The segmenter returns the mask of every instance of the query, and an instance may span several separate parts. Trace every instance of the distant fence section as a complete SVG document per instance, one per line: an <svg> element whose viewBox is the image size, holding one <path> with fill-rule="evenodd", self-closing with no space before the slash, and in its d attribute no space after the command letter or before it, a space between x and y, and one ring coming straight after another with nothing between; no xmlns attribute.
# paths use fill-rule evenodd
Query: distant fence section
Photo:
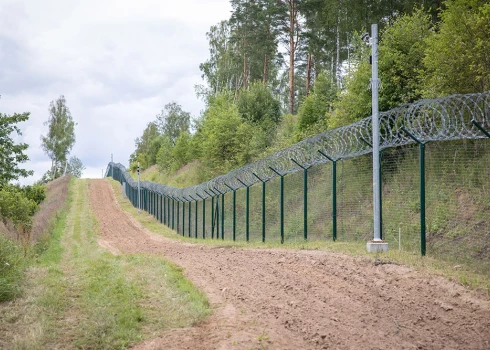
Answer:
<svg viewBox="0 0 490 350"><path fill-rule="evenodd" d="M280 240L368 240L372 238L372 125L370 117L350 125L327 131L282 150L268 157L196 186L177 188L146 181L140 183L141 209L149 212L164 224L188 237L253 241ZM468 232L479 228L488 231L490 211L490 146L490 92L476 94L454 95L438 99L418 101L380 114L380 145L382 160L382 238L391 244L390 249L420 249L424 256L427 248L432 253L451 254L451 247L463 244L472 246L469 251L459 252L461 260L490 256L490 235L473 235ZM127 198L138 207L137 183L121 164L110 162L105 174L124 184ZM461 223L466 221L466 226L454 223L459 218Z"/></svg>

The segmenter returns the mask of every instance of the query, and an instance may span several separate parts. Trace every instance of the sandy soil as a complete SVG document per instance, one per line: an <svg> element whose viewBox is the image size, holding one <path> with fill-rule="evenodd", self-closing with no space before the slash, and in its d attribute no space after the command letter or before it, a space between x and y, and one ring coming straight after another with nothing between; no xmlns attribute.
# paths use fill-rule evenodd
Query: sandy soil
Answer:
<svg viewBox="0 0 490 350"><path fill-rule="evenodd" d="M317 251L299 251L217 248L171 240L147 231L119 208L109 183L104 180L92 180L90 184L90 200L100 225L102 245L114 253L118 252L160 254L184 268L186 276L206 292L215 310L214 314L197 327L168 331L165 336L138 344L134 349L490 349L490 302L458 285L439 277L423 274L402 266L387 264L375 266L371 260Z"/></svg>

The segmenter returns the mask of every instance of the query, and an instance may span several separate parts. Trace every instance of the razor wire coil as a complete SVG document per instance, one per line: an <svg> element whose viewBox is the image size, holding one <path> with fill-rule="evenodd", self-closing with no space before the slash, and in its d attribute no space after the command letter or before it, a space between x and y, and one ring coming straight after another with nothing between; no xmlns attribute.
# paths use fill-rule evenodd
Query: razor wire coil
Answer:
<svg viewBox="0 0 490 350"><path fill-rule="evenodd" d="M268 157L234 170L203 183L185 188L176 188L147 181L140 182L140 187L175 200L189 202L193 200L204 199L245 187L249 187L257 183L270 180L278 176L293 173L318 164L330 162L320 151L331 159L347 159L357 157L372 152L372 117L368 117L350 125L329 130L279 151ZM490 91L482 93L466 94L458 94L436 99L423 99L411 104L406 104L380 114L380 150L395 147L404 146L416 142L403 130L406 130L423 142L436 141L447 141L465 139L479 139L487 137L478 126L490 130ZM122 164L110 162L106 172L107 177L112 166L119 169L125 182L134 187L138 185Z"/></svg>

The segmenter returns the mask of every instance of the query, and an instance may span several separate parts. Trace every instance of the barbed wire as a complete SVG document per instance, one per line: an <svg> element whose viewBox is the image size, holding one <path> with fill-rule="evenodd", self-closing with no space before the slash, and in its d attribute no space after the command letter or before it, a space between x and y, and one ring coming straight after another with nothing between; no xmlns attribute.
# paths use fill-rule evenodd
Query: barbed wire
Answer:
<svg viewBox="0 0 490 350"><path fill-rule="evenodd" d="M146 181L140 182L140 187L182 201L191 201L229 192L234 189L250 186L261 181L267 181L277 176L291 173L319 164L331 161L325 155L334 160L357 157L372 152L372 116L350 125L332 129L300 142L263 159L242 167L198 185L185 188L177 188ZM485 134L479 127L490 131L490 91L482 93L458 94L436 99L423 99L411 104L406 104L380 114L380 149L403 146L416 142L405 132L407 131L421 142L487 138ZM131 186L137 186L137 183L122 164L109 162L106 176L112 166L119 168L126 182Z"/></svg>

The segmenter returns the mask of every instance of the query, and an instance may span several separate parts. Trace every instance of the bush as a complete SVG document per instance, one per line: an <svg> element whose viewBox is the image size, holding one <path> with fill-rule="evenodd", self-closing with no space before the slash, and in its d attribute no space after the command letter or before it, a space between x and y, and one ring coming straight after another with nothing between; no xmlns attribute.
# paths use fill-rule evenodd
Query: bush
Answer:
<svg viewBox="0 0 490 350"><path fill-rule="evenodd" d="M10 220L14 225L16 229L23 232L30 230L32 223L32 217L39 205L34 200L27 198L23 192L15 187L5 187L0 190L0 216L5 225Z"/></svg>
<svg viewBox="0 0 490 350"><path fill-rule="evenodd" d="M37 204L40 204L46 197L46 190L45 186L38 184L35 185L22 187L22 190L26 197L27 198L33 201Z"/></svg>
<svg viewBox="0 0 490 350"><path fill-rule="evenodd" d="M21 282L23 273L25 266L25 259L22 248L21 246L5 236L5 234L0 232L0 302L10 300L20 294L21 290Z"/></svg>
<svg viewBox="0 0 490 350"><path fill-rule="evenodd" d="M217 171L223 172L244 164L248 159L248 154L250 150L250 140L253 134L249 124L243 122L237 107L233 101L233 95L226 93L216 96L204 114L200 127L199 139L201 143L202 151L201 159L204 164Z"/></svg>

